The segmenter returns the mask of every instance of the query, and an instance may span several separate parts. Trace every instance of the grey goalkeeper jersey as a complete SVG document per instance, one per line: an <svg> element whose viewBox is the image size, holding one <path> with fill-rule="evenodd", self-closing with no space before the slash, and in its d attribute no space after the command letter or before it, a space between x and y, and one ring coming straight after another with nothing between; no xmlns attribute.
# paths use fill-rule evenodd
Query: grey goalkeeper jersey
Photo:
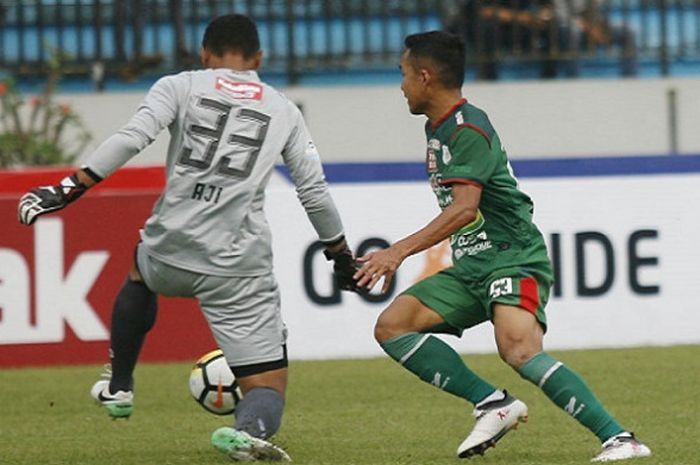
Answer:
<svg viewBox="0 0 700 465"><path fill-rule="evenodd" d="M253 276L268 273L272 267L271 235L263 210L266 186L280 154L295 184L297 195L320 239L325 242L339 239L343 233L340 217L328 190L318 153L298 108L281 93L261 81L255 71L235 71L227 69L208 69L164 77L154 84L131 120L118 132L108 139L87 159L86 166L102 177L108 176L153 141L164 128L168 126L171 136L166 163L167 184L140 234L147 253L173 266L206 274L224 276Z"/></svg>

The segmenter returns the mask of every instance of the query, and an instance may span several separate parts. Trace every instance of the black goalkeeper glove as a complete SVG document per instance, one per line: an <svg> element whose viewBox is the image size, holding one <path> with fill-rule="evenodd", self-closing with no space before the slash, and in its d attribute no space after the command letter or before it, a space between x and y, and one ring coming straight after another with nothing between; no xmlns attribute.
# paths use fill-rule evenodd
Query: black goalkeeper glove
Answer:
<svg viewBox="0 0 700 465"><path fill-rule="evenodd" d="M350 249L346 247L336 252L332 252L328 249L324 250L324 254L327 260L335 262L333 267L335 280L341 290L346 290L358 293L367 293L366 289L357 286L357 280L352 276L362 267L355 259Z"/></svg>
<svg viewBox="0 0 700 465"><path fill-rule="evenodd" d="M19 202L18 209L18 218L21 223L27 225L31 225L39 216L65 208L69 203L77 199L87 190L87 186L79 181L76 174L74 174L63 179L59 185L53 186L41 186L33 189L28 193L22 196Z"/></svg>

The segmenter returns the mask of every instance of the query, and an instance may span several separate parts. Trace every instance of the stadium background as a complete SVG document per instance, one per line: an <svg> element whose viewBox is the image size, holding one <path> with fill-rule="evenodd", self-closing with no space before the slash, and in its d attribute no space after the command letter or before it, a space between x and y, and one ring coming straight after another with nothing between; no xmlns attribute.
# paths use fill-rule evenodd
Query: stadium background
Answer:
<svg viewBox="0 0 700 465"><path fill-rule="evenodd" d="M536 202L536 218L549 242L559 278L549 309L550 327L546 342L551 349L699 344L700 317L692 301L699 252L695 243L700 169L700 4L696 1L627 1L603 2L603 13L614 24L626 24L637 36L639 70L636 78L619 78L621 49L616 46L585 47L573 53L552 49L529 52L502 48L500 81L478 81L473 70L482 58L476 46L469 54L465 96L488 112L502 136L523 186ZM154 78L196 64L194 53L207 19L215 12L236 11L250 14L259 22L267 63L260 76L282 89L302 107L319 148L353 248L363 250L389 243L418 228L438 212L422 172L422 119L408 115L399 87L398 59L404 34L440 27L457 5L457 1L57 1L1 2L0 68L27 100L42 91L55 49L65 51L56 98L80 116L93 137L75 163L128 119ZM125 275L139 228L163 184L161 165L168 136L164 133L152 146L78 204L27 229L15 222L16 200L28 187L54 181L71 168L15 165L0 173L0 214L4 221L0 242L0 367L95 363L106 360L111 302ZM283 311L290 330L291 359L370 357L381 353L372 339L372 323L388 297L367 299L337 292L282 167L271 182L267 208L274 235L275 264L283 295ZM214 344L193 303L169 298L162 302L158 323L144 350L145 361L192 361ZM444 246L411 258L399 272L396 292L447 262ZM582 63L579 78L538 79L538 68L543 56ZM486 324L455 344L462 353L493 352L494 344ZM95 81L96 63L105 71L105 79ZM30 107L25 105L18 113L27 118Z"/></svg>

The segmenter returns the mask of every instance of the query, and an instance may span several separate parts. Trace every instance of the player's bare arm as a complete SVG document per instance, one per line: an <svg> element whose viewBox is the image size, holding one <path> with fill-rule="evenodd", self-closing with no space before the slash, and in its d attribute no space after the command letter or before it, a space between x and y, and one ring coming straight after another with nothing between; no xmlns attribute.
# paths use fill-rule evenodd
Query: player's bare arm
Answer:
<svg viewBox="0 0 700 465"><path fill-rule="evenodd" d="M476 219L481 195L481 187L473 184L454 184L452 191L453 201L436 217L422 229L400 240L388 248L372 252L358 258L359 263L363 263L363 267L354 274L358 287L372 289L383 276L382 292L386 292L389 288L394 274L403 261L408 257L429 248L445 239L458 230Z"/></svg>

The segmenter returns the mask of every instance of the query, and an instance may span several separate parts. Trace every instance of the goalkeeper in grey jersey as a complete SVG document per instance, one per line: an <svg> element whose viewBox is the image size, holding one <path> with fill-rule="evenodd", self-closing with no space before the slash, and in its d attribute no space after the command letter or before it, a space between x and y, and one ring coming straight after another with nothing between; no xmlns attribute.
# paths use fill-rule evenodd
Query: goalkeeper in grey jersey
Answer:
<svg viewBox="0 0 700 465"><path fill-rule="evenodd" d="M213 445L235 459L288 459L286 452L266 441L280 426L287 380L286 331L281 317L278 287L272 274L270 231L263 212L265 188L280 153L292 177L298 197L321 241L327 245L326 256L335 261L334 269L341 288L353 290L354 259L345 242L341 220L330 195L317 151L298 108L273 88L260 81L256 72L262 58L256 25L243 15L228 15L214 19L205 31L201 56L205 69L165 77L156 82L131 120L123 128L100 145L84 167L55 186L37 187L21 198L18 210L20 222L30 225L41 215L63 208L91 186L111 174L152 142L166 126L171 134L166 166L168 183L141 232L141 238L129 276L115 301L112 319L111 348L111 374L93 385L92 394L115 417L128 417L133 411L133 371L145 336L155 322L157 294L197 298L215 338L239 382L244 396L236 408L234 428L219 428L212 437Z"/></svg>

